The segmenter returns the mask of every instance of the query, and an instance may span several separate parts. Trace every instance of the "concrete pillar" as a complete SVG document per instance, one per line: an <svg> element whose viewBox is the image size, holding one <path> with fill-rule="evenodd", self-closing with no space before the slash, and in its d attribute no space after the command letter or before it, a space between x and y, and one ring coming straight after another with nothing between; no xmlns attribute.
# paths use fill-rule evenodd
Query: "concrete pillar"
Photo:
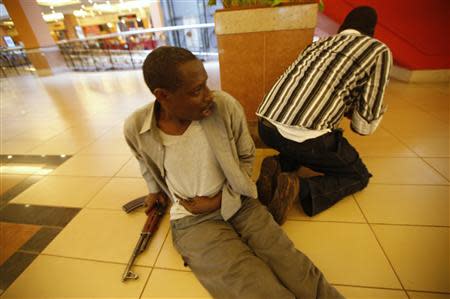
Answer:
<svg viewBox="0 0 450 299"><path fill-rule="evenodd" d="M65 62L57 46L51 36L47 25L42 17L40 8L36 1L24 0L3 0L3 3L14 23L21 40L22 40L28 57L35 68L38 75L43 76L50 75L67 70Z"/></svg>
<svg viewBox="0 0 450 299"><path fill-rule="evenodd" d="M215 31L217 37L220 69L221 89L233 95L243 105L248 122L257 122L255 113L264 96L272 87L276 81L298 56L312 41L317 19L318 4L314 1L304 0L303 4L299 3L254 9L250 8L233 10L227 9L216 11L215 16Z"/></svg>
<svg viewBox="0 0 450 299"><path fill-rule="evenodd" d="M163 27L164 25L163 11L162 10L160 1L159 0L157 1L152 1L150 4L150 13L151 23L153 28Z"/></svg>
<svg viewBox="0 0 450 299"><path fill-rule="evenodd" d="M78 38L75 30L75 27L79 25L77 18L72 14L64 14L64 23L67 34L67 39L76 39Z"/></svg>
<svg viewBox="0 0 450 299"><path fill-rule="evenodd" d="M161 5L160 0L156 0L158 1L152 1L150 5L150 12L149 16L151 20L151 23L153 28L157 28L164 27L164 20L163 13ZM157 39L161 43L157 46L164 45L167 38L164 32L158 32L155 34Z"/></svg>

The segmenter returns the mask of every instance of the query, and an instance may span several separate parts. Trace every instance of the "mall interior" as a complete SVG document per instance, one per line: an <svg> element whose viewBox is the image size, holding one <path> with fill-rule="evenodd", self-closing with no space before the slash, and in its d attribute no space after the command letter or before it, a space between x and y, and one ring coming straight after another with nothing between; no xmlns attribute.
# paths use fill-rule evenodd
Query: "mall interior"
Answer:
<svg viewBox="0 0 450 299"><path fill-rule="evenodd" d="M137 258L132 269L140 278L122 282L122 276L147 218L142 207L126 214L122 205L149 193L138 165L123 137L123 122L131 112L155 100L144 82L140 68L147 54L159 46L172 45L189 49L204 62L210 88L226 90L243 105L256 150L252 179L257 180L263 158L278 153L261 143L256 128L256 107L276 80L308 44L335 33L346 14L355 6L370 5L378 11L378 23L375 36L392 50L394 61L384 99L387 110L379 127L373 135L361 136L351 132L348 119L341 122L344 135L357 150L373 176L365 189L345 198L329 209L309 218L298 204L292 208L283 229L299 250L307 255L323 272L329 282L349 299L450 299L449 149L450 115L450 2L446 0L323 0L295 0L272 6L224 8L220 0L213 6L206 0L0 0L0 7L0 186L0 298L212 298L173 248L169 217L166 213L147 247ZM318 175L309 169L300 168L300 176Z"/></svg>

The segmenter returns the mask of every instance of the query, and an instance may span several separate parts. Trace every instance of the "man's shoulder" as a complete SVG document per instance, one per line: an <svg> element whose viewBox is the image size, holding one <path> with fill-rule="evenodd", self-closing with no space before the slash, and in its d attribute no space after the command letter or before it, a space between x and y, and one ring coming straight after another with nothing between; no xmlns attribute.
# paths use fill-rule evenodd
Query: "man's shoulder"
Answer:
<svg viewBox="0 0 450 299"><path fill-rule="evenodd" d="M389 51L389 49L386 44L385 44L381 41L373 37L365 35L360 35L359 38L365 41L367 44L372 46L378 49L383 50Z"/></svg>
<svg viewBox="0 0 450 299"><path fill-rule="evenodd" d="M221 90L214 90L213 93L215 101L218 102L225 104L230 104L237 100L232 96L226 92Z"/></svg>
<svg viewBox="0 0 450 299"><path fill-rule="evenodd" d="M228 111L233 110L237 108L239 109L241 106L239 102L231 95L224 91L218 90L214 91L213 92L214 96L214 100L219 109L219 111L221 110Z"/></svg>
<svg viewBox="0 0 450 299"><path fill-rule="evenodd" d="M153 109L154 103L155 102L152 102L141 107L136 110L131 114L127 117L124 123L124 128L125 134L128 132L132 132L139 131L141 128L150 110Z"/></svg>

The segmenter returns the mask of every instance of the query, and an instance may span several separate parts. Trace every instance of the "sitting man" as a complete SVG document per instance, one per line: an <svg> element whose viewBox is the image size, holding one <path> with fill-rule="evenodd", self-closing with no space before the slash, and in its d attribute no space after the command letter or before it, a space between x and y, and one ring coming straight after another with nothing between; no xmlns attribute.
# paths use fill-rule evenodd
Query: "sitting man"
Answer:
<svg viewBox="0 0 450 299"><path fill-rule="evenodd" d="M159 47L148 55L143 66L144 80L157 100L134 112L126 121L124 128L126 141L140 164L141 170L150 192L146 200L149 209L157 202L164 203L168 197L172 202L170 213L171 226L174 245L199 280L214 298L343 298L307 257L296 249L293 243L276 223L265 207L256 200L256 187L250 177L255 149L254 144L250 136L242 109L238 102L228 94L218 91L212 93L207 86L207 74L201 61L187 50L175 47Z"/></svg>
<svg viewBox="0 0 450 299"><path fill-rule="evenodd" d="M337 128L344 115L351 118L351 129L362 135L372 134L379 124L385 111L383 96L388 80L392 57L386 45L373 38L377 17L375 10L369 7L358 7L350 12L339 29L339 34L315 42L308 46L278 80L265 97L257 110L259 134L264 143L279 152L278 157L267 157L263 162L260 175L257 182L259 199L266 205L278 223L282 224L285 220L288 209L295 202L299 201L305 213L312 216L328 208L346 196L363 189L368 183L371 175L361 160L358 153L342 135L342 130ZM302 165L323 174L308 178L299 178L296 172Z"/></svg>

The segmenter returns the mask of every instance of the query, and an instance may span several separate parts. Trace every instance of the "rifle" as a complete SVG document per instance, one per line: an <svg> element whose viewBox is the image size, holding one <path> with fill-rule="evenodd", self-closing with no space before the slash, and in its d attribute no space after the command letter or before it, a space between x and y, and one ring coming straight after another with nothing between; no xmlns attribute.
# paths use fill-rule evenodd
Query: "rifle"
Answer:
<svg viewBox="0 0 450 299"><path fill-rule="evenodd" d="M160 219L164 213L165 207L161 204L157 202L148 213L148 216L140 235L140 237L138 241L122 276L122 283L129 279L137 280L139 276L135 273L131 271L131 268L138 255L142 253L146 248L149 241L151 237L156 231L158 227ZM146 196L144 196L131 201L122 207L124 211L128 213L144 205L144 203Z"/></svg>

